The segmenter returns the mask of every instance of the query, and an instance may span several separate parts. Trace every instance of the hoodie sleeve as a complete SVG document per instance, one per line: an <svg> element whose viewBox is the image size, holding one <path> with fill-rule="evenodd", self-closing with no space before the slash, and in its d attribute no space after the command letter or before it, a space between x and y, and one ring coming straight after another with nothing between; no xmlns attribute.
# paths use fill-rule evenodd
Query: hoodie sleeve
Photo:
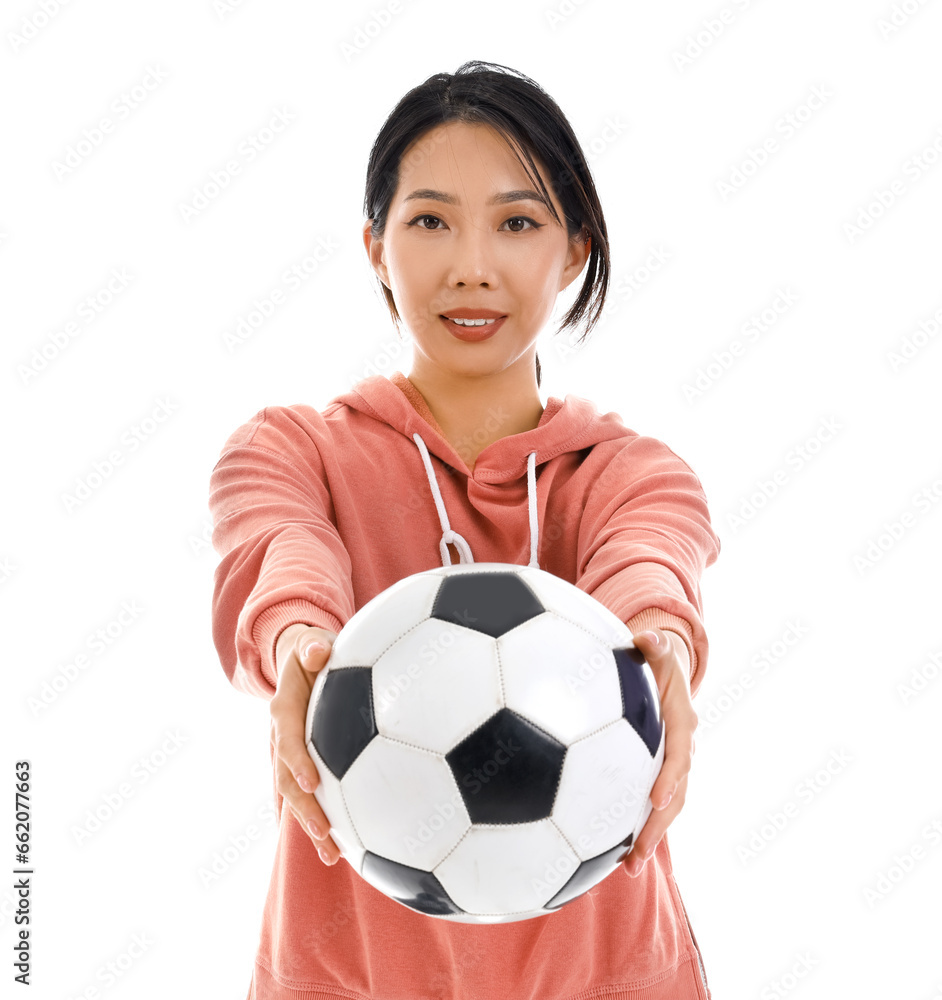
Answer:
<svg viewBox="0 0 942 1000"><path fill-rule="evenodd" d="M721 544L711 525L706 498L701 482L686 463L658 439L634 435L608 465L593 488L582 518L578 544L578 585L606 606L634 632L654 627L676 631L685 639L690 657L691 694L699 688L707 664L708 642L702 622L700 579L703 570L717 559Z"/></svg>
<svg viewBox="0 0 942 1000"><path fill-rule="evenodd" d="M230 435L211 474L209 504L213 526L212 543L221 558L215 572L212 605L212 637L225 673L236 689L270 699L277 687L275 644L280 633L292 623L304 623L338 632L354 612L350 558L339 535L325 469L313 432L317 431L289 407L268 407ZM325 434L320 444L330 445Z"/></svg>

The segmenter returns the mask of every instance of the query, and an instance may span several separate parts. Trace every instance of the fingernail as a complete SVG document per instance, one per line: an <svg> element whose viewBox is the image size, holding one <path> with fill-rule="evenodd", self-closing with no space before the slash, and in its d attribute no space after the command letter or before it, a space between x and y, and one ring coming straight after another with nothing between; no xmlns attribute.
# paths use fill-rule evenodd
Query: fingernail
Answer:
<svg viewBox="0 0 942 1000"><path fill-rule="evenodd" d="M672 798L672 793L669 793L662 801L659 807L662 809L667 807Z"/></svg>
<svg viewBox="0 0 942 1000"><path fill-rule="evenodd" d="M329 855L325 849L319 847L318 853L322 861L326 864L330 865L330 859Z"/></svg>
<svg viewBox="0 0 942 1000"><path fill-rule="evenodd" d="M314 787L306 775L302 774L296 776L296 780L300 787L306 792L310 793L314 791Z"/></svg>
<svg viewBox="0 0 942 1000"><path fill-rule="evenodd" d="M307 821L307 827L311 834L318 839L324 839L324 834L314 820L312 819Z"/></svg>
<svg viewBox="0 0 942 1000"><path fill-rule="evenodd" d="M326 646L323 642L317 641L312 641L302 650L302 660L306 660L313 652L326 650Z"/></svg>
<svg viewBox="0 0 942 1000"><path fill-rule="evenodd" d="M659 645L659 637L655 632L651 631L644 631L646 632L640 633L655 645Z"/></svg>

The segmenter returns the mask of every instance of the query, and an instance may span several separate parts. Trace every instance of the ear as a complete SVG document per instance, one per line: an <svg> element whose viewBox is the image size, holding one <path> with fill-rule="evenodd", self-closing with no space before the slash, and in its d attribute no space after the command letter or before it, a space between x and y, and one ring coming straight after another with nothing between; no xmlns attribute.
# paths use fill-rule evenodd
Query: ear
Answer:
<svg viewBox="0 0 942 1000"><path fill-rule="evenodd" d="M373 236L371 231L372 227L372 220L368 220L364 223L363 232L363 239L367 254L372 268L386 287L390 287L387 270L383 254L384 246L382 240Z"/></svg>
<svg viewBox="0 0 942 1000"><path fill-rule="evenodd" d="M560 279L559 292L565 288L581 274L590 255L592 246L591 237L584 227L579 233L569 240L567 262L561 275Z"/></svg>

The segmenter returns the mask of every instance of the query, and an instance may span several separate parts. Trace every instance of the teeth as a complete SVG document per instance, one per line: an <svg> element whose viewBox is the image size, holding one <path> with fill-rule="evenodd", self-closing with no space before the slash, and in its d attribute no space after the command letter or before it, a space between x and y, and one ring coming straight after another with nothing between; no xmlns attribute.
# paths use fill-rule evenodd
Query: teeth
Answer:
<svg viewBox="0 0 942 1000"><path fill-rule="evenodd" d="M466 319L450 318L452 322L456 323L457 325L470 326L481 326L491 324L495 322L495 319Z"/></svg>

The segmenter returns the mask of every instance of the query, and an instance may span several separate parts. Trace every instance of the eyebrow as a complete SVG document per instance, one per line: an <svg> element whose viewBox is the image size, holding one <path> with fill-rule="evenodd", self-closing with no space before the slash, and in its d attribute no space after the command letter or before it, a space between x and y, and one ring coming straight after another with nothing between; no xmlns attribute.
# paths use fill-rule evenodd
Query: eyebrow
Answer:
<svg viewBox="0 0 942 1000"><path fill-rule="evenodd" d="M488 205L503 204L525 200L534 200L546 206L546 200L533 190L515 190L497 194L488 201ZM406 196L403 200L421 199L434 200L453 205L458 203L458 199L454 196L447 193L432 189L417 189Z"/></svg>

